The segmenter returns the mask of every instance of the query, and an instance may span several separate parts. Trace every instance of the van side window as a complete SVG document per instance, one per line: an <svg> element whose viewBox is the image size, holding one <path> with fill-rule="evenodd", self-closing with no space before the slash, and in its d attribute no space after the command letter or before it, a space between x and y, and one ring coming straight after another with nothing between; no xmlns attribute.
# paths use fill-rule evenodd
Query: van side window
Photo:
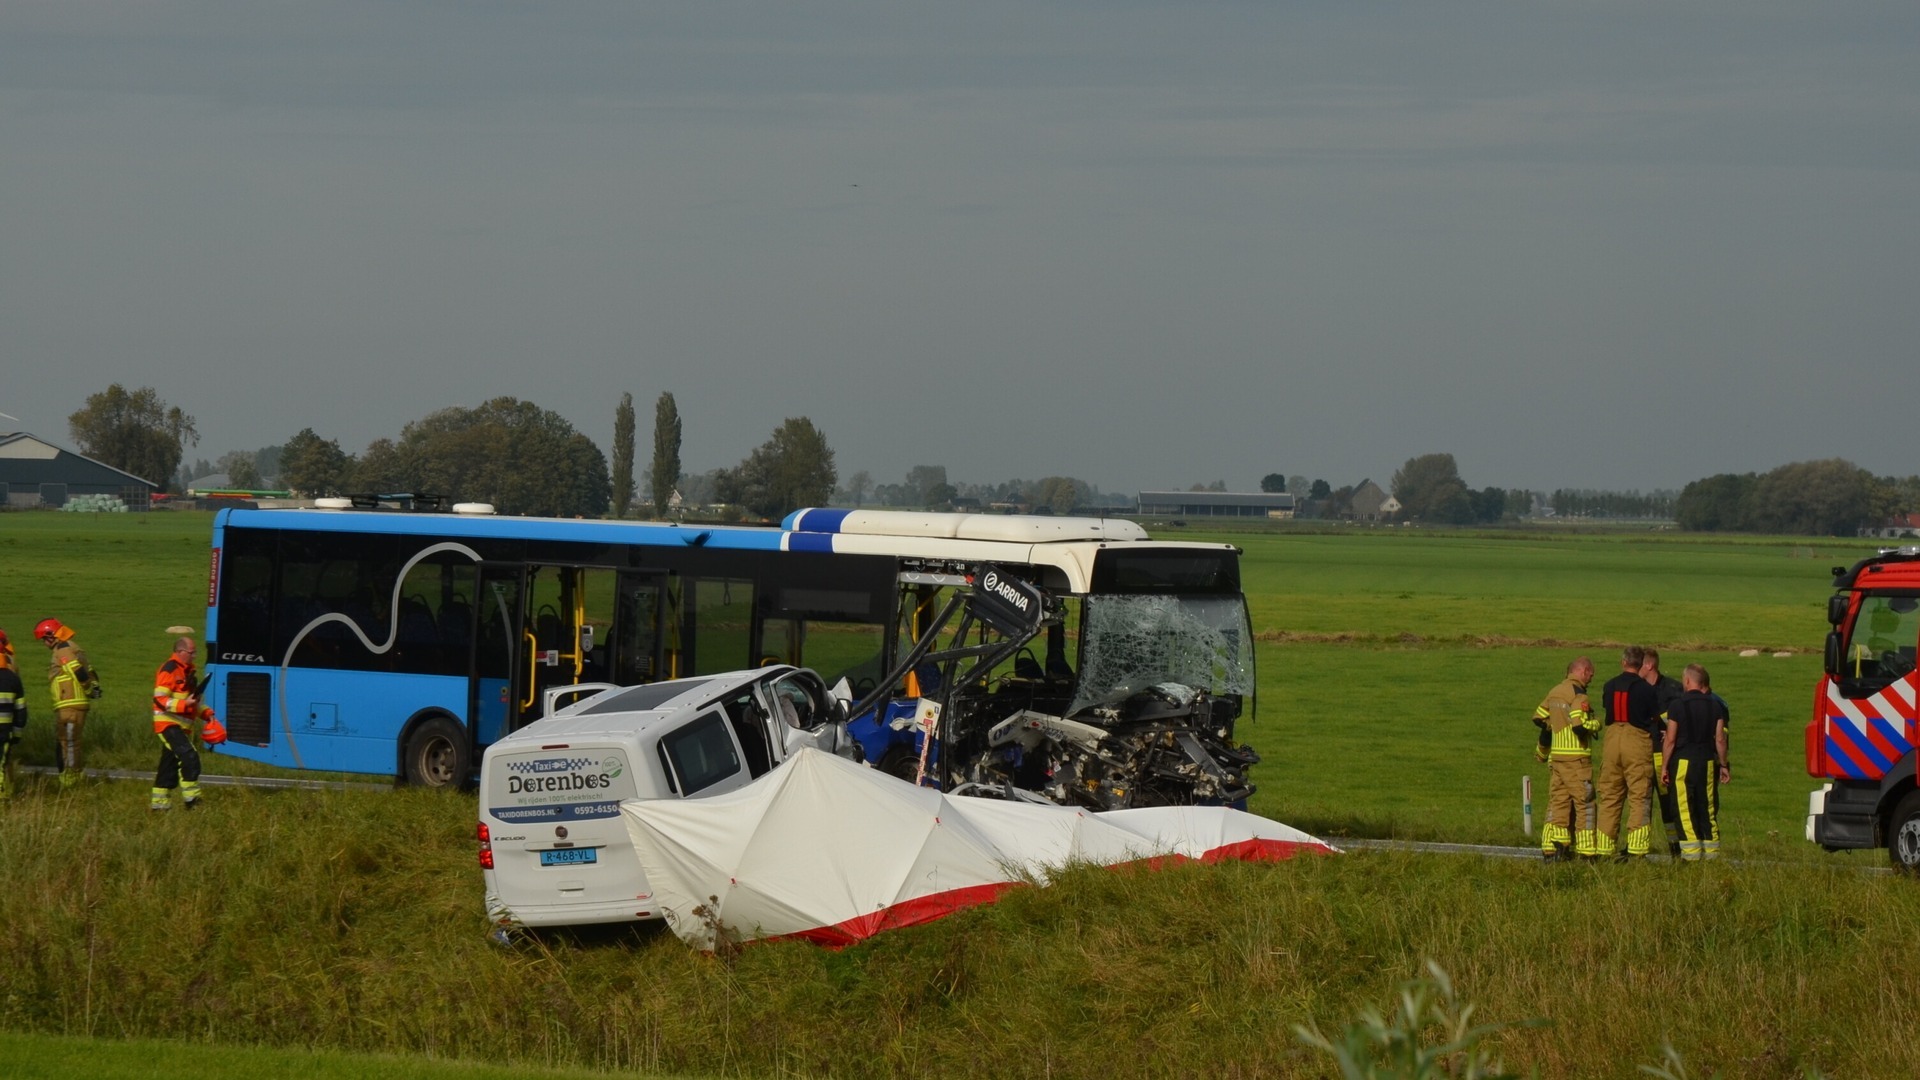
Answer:
<svg viewBox="0 0 1920 1080"><path fill-rule="evenodd" d="M751 776L758 779L772 768L772 761L763 710L754 700L751 690L744 690L725 701L723 705L746 759Z"/></svg>
<svg viewBox="0 0 1920 1080"><path fill-rule="evenodd" d="M682 796L691 795L741 771L741 762L724 720L717 713L705 713L678 731L662 736L659 747L678 778Z"/></svg>

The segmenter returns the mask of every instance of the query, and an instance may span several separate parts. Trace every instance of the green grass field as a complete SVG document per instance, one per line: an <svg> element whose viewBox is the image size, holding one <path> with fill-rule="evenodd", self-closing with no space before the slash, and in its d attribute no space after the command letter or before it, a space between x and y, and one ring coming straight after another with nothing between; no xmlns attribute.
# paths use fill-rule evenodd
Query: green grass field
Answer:
<svg viewBox="0 0 1920 1080"><path fill-rule="evenodd" d="M1607 673L1622 642L1658 644L1670 670L1703 661L1734 709L1736 781L1725 793L1728 848L1744 865L1599 867L1371 852L1271 866L1071 874L1063 884L837 953L785 943L751 948L729 965L651 930L522 940L509 950L485 942L469 795L214 789L205 812L149 822L139 784L95 783L65 794L38 780L5 811L0 860L12 932L0 954L0 1031L207 1046L210 1077L266 1047L400 1055L403 1059L710 1075L1257 1076L1329 1074L1289 1033L1296 1022L1336 1027L1436 958L1485 1020L1550 1019L1552 1026L1500 1034L1508 1063L1547 1076L1635 1076L1669 1038L1701 1076L1909 1075L1920 892L1905 880L1856 872L1877 859L1822 854L1800 839L1808 789L1799 750L1817 671L1828 566L1857 559L1869 546L1787 539L1734 542L1669 535L1183 529L1182 536L1240 543L1260 646L1260 719L1242 733L1264 753L1254 810L1325 833L1520 844L1519 777L1534 770L1532 708L1578 651ZM167 625L203 621L208 517L196 514L82 515L0 514L0 625L13 634L31 692L45 695L31 624L51 613L74 625L108 682L88 732L92 765L150 767L145 681L168 650ZM32 1038L21 1054L85 1055L75 1044ZM52 754L43 712L25 745L29 759ZM123 1051L116 1042L100 1047L103 1074Z"/></svg>

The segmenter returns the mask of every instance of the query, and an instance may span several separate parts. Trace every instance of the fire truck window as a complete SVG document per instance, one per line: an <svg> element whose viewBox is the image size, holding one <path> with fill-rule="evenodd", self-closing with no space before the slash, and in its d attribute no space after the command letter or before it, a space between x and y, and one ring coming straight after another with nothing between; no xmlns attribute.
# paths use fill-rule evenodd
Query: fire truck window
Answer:
<svg viewBox="0 0 1920 1080"><path fill-rule="evenodd" d="M1855 679L1890 680L1899 678L1913 671L1915 666L1916 642L1920 640L1920 598L1870 596L1864 599L1854 625L1853 640L1847 652L1847 674Z"/></svg>

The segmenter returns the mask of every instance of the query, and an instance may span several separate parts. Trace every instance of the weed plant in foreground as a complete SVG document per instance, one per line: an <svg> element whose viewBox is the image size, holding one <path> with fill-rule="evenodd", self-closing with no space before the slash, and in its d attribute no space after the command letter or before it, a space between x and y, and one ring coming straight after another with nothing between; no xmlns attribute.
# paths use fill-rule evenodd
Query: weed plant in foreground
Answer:
<svg viewBox="0 0 1920 1080"><path fill-rule="evenodd" d="M1516 1070L1558 1077L1632 1076L1670 1040L1698 1074L1785 1078L1812 1064L1837 1077L1907 1075L1920 896L1908 881L1809 866L1541 866L1533 862L1364 852L1261 865L1070 871L1052 888L1017 890L1001 902L835 953L793 942L749 946L729 963L696 954L658 928L519 937L509 949L487 943L468 798L429 792L212 791L205 810L148 818L128 785L107 784L16 800L0 833L0 879L8 882L10 931L0 952L0 1030L350 1051L537 1066L720 1075L1085 1076L1324 1076L1325 1058L1293 1037L1295 1024L1334 1029L1437 961L1482 1022L1552 1021L1489 1035L1489 1047Z"/></svg>

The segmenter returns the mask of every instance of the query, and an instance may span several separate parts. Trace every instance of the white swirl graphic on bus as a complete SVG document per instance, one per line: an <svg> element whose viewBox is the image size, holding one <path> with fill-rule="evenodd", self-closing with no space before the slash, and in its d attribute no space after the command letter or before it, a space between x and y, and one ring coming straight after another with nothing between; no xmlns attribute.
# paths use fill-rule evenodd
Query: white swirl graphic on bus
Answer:
<svg viewBox="0 0 1920 1080"><path fill-rule="evenodd" d="M409 572L424 559L443 552L455 552L466 556L476 563L482 562L482 555L465 545L454 542L432 544L418 552L401 567L396 576L390 606L389 631L386 641L376 645L350 616L335 612L315 617L293 637L281 662L276 690L282 728L296 768L306 768L291 727L286 701L286 678L292 657L302 642L312 631L327 623L338 623L347 627L372 654L379 655L388 652L395 645L401 621L402 588Z"/></svg>

